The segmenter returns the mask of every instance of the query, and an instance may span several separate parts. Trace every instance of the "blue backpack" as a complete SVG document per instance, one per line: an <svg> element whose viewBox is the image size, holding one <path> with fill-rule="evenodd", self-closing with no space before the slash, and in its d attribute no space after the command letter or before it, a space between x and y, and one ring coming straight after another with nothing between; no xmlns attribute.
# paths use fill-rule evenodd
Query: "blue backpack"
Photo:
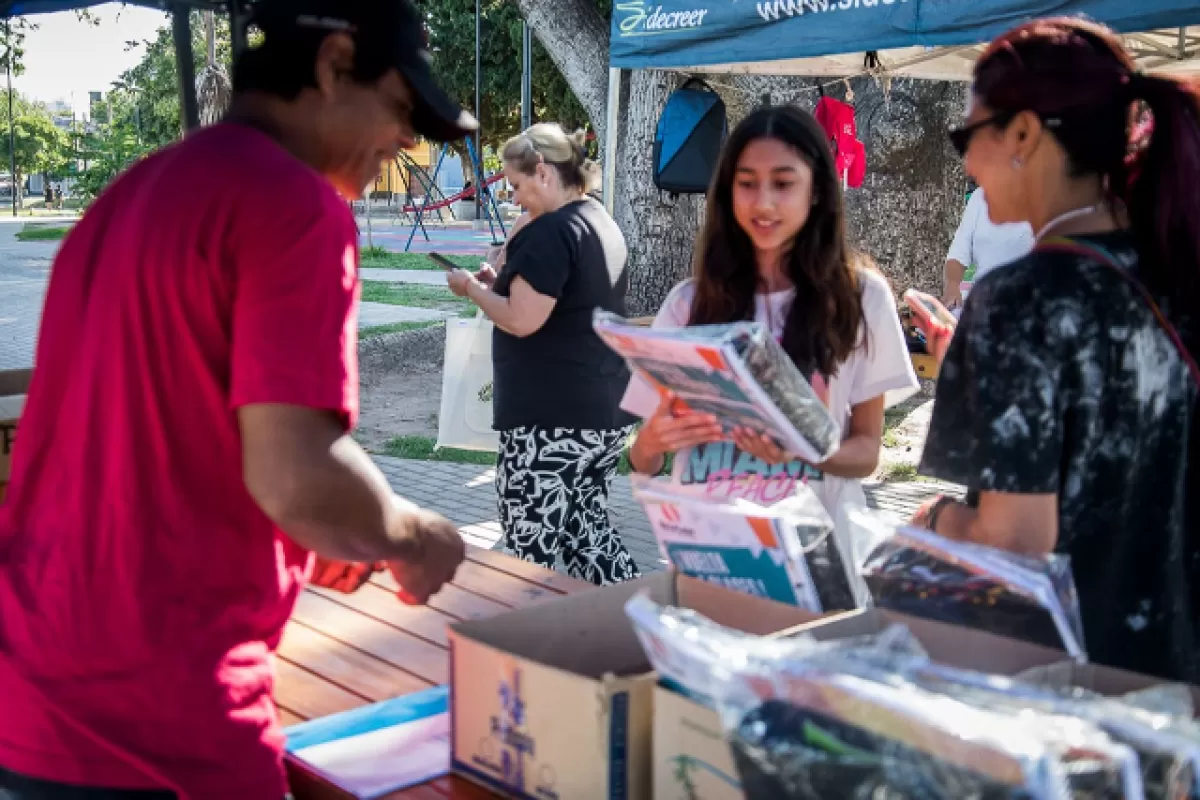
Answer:
<svg viewBox="0 0 1200 800"><path fill-rule="evenodd" d="M653 148L654 181L659 190L676 195L706 193L714 173L721 149L728 132L725 103L706 83L697 79L691 79L670 95L657 125Z"/></svg>

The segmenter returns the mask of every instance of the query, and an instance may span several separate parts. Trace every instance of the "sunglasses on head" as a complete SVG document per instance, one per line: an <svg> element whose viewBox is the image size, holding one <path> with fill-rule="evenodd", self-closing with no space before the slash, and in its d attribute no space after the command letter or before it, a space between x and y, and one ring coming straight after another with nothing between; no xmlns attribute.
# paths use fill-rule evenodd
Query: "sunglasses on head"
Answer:
<svg viewBox="0 0 1200 800"><path fill-rule="evenodd" d="M1002 128L1012 121L1014 114L1003 112L967 125L951 129L948 134L951 143L960 158L964 157L975 134L986 127L991 126Z"/></svg>

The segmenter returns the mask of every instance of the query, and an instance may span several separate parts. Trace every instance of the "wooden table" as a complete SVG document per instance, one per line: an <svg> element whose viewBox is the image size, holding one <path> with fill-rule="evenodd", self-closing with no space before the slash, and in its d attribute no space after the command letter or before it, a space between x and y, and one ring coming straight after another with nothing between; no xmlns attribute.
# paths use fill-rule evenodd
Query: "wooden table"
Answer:
<svg viewBox="0 0 1200 800"><path fill-rule="evenodd" d="M284 726L321 717L448 682L447 623L487 617L593 587L589 584L498 553L472 547L454 581L424 607L408 607L395 597L397 586L389 574L378 575L356 593L348 595L309 586L302 595L278 652L276 700ZM476 800L495 796L462 778L446 777L422 786L388 795L386 800ZM308 772L300 763L288 760L288 774L295 800L341 800L350 796Z"/></svg>

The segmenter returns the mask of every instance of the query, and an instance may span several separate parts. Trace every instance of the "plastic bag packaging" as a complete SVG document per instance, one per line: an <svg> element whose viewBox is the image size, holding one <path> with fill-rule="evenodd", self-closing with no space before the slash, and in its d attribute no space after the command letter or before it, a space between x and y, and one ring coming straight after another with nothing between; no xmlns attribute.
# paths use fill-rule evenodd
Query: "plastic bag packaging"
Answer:
<svg viewBox="0 0 1200 800"><path fill-rule="evenodd" d="M645 510L665 558L682 573L743 592L798 606L816 612L853 609L870 601L866 586L849 556L842 553L831 519L810 487L798 485L794 495L768 508L743 499L723 503L666 479L633 476L634 495Z"/></svg>
<svg viewBox="0 0 1200 800"><path fill-rule="evenodd" d="M931 663L892 629L878 636L850 642L809 643L806 648L766 653L726 648L723 661L728 679L715 692L746 796L751 799L832 800L839 798L1089 798L1093 800L1139 800L1144 796L1138 758L1132 749L1087 720L1053 708L1029 709L1008 698L946 691L912 678ZM977 675L975 679L986 684L990 676Z"/></svg>
<svg viewBox="0 0 1200 800"><path fill-rule="evenodd" d="M954 541L914 527L901 527L876 544L864 560L860 569L875 605L910 615L963 626L1065 650L1074 660L1086 660L1079 606L1068 558L1059 554L1035 559L980 545Z"/></svg>
<svg viewBox="0 0 1200 800"><path fill-rule="evenodd" d="M886 797L957 800L961 798L1064 800L1075 796L1106 800L1136 799L1139 779L1133 754L1082 721L1031 713L996 713L923 688L849 652L834 652L824 656L782 660L764 671L762 661L735 670L718 703L746 797L752 800L827 800Z"/></svg>
<svg viewBox="0 0 1200 800"><path fill-rule="evenodd" d="M1036 712L1081 720L1101 731L1114 742L1130 749L1135 756L1139 789L1126 789L1126 796L1143 796L1149 800L1192 800L1200 797L1200 728L1191 718L1191 701L1183 687L1162 687L1122 698L1110 698L1074 688L1043 687L993 676L988 676L930 663L907 670L905 676L929 690L955 697L973 705L1014 714ZM1138 707L1150 694L1181 699L1181 691L1186 700L1169 712Z"/></svg>
<svg viewBox="0 0 1200 800"><path fill-rule="evenodd" d="M625 611L653 667L662 681L678 692L711 706L738 671L745 671L750 664L769 665L784 661L808 658L841 650L853 651L858 657L874 659L887 664L903 661L925 662L928 658L920 645L903 626L894 626L875 636L846 638L831 642L818 642L806 634L778 638L756 636L722 626L691 609L658 605L642 591L626 602Z"/></svg>
<svg viewBox="0 0 1200 800"><path fill-rule="evenodd" d="M787 451L812 463L822 463L836 451L841 441L840 427L794 362L760 323L746 322L667 329L634 326L610 312L596 310L592 325L602 340L627 361L630 369L661 390L673 392L691 410L715 415L727 431L743 426L775 438Z"/></svg>

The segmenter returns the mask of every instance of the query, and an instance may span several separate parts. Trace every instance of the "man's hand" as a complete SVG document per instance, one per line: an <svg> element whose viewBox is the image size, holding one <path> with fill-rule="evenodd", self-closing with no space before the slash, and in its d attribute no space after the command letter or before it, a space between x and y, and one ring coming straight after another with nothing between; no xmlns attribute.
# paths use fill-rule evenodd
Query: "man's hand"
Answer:
<svg viewBox="0 0 1200 800"><path fill-rule="evenodd" d="M409 506L399 516L399 524L408 527L404 534L412 543L412 554L389 561L387 565L401 589L398 595L401 601L410 605L423 605L452 579L465 557L465 544L453 523L436 512Z"/></svg>
<svg viewBox="0 0 1200 800"><path fill-rule="evenodd" d="M368 582L374 573L387 567L386 562L372 563L356 563L317 556L310 583L319 587L331 589L348 594L356 591Z"/></svg>

